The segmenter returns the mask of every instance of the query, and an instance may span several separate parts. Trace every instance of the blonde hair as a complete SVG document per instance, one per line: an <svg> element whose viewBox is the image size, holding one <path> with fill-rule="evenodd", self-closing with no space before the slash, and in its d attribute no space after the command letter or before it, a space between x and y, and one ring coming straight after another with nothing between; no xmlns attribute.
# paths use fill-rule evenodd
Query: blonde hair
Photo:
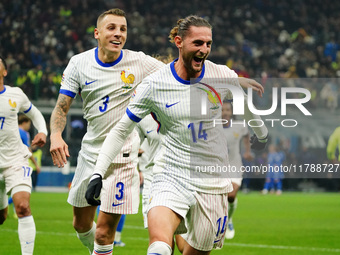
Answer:
<svg viewBox="0 0 340 255"><path fill-rule="evenodd" d="M99 15L97 19L97 28L98 26L98 25L103 18L108 15L112 15L124 17L126 18L126 15L124 11L118 8L114 8L109 10L108 10Z"/></svg>
<svg viewBox="0 0 340 255"><path fill-rule="evenodd" d="M181 38L184 39L188 32L191 26L202 27L207 27L211 29L212 29L212 27L209 22L205 19L201 17L199 17L195 15L190 15L183 19L179 19L177 22L177 26L173 27L170 32L169 36L170 40L170 42L174 43L174 38L177 36L183 37Z"/></svg>

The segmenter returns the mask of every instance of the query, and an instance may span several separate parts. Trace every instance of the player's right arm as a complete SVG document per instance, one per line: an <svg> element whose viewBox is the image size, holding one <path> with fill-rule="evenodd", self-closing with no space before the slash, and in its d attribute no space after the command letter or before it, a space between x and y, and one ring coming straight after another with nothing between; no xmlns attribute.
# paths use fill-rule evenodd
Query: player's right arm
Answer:
<svg viewBox="0 0 340 255"><path fill-rule="evenodd" d="M70 155L69 156L68 146L62 137L62 133L66 125L67 115L73 100L73 98L64 94L59 94L59 96L55 107L52 113L50 123L51 134L50 137L51 144L50 149L51 157L52 155L53 164L59 167L63 167L67 163L67 159Z"/></svg>

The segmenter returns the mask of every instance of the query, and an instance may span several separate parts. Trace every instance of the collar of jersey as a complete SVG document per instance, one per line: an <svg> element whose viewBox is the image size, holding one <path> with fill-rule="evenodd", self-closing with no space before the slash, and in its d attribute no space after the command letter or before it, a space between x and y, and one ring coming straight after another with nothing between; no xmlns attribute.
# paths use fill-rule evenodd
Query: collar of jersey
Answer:
<svg viewBox="0 0 340 255"><path fill-rule="evenodd" d="M0 90L0 94L3 94L6 90L6 86L4 86L4 88L1 92Z"/></svg>
<svg viewBox="0 0 340 255"><path fill-rule="evenodd" d="M190 84L198 83L204 76L205 70L205 63L203 66L201 73L199 77L195 79L191 79L193 80L192 82L189 80L185 80L179 77L175 69L174 64L178 59L177 57L170 65L171 71L174 77L178 82L189 85Z"/></svg>
<svg viewBox="0 0 340 255"><path fill-rule="evenodd" d="M100 66L107 67L111 67L119 63L121 60L123 56L123 52L122 49L120 55L115 61L108 63L104 63L99 59L98 54L98 46L95 50L95 57L96 61Z"/></svg>

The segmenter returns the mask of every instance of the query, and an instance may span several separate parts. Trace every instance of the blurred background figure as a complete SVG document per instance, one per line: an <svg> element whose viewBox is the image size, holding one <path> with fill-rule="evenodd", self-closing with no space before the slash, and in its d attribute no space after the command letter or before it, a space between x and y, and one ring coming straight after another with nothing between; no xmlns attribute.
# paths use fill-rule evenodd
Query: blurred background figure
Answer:
<svg viewBox="0 0 340 255"><path fill-rule="evenodd" d="M42 151L39 147L35 146L31 146L32 154L33 159L34 157L35 163L30 159L29 160L29 166L32 167L33 171L31 176L32 180L32 190L35 191L36 189L37 184L38 180L38 176L41 171L41 168L42 164L41 164L43 152Z"/></svg>
<svg viewBox="0 0 340 255"><path fill-rule="evenodd" d="M340 161L340 127L337 127L334 131L329 138L327 148L327 156L329 160L335 161L336 159L336 152L338 149L338 161Z"/></svg>
<svg viewBox="0 0 340 255"><path fill-rule="evenodd" d="M268 191L272 192L276 191L277 196L282 194L282 180L284 176L281 167L283 164L285 160L285 153L282 151L278 151L277 146L273 144L271 144L270 146L269 144L268 161L268 170L263 190L262 189L262 194L266 194L269 192Z"/></svg>
<svg viewBox="0 0 340 255"><path fill-rule="evenodd" d="M243 157L250 162L253 158L250 148L250 139L249 132L247 126L231 124L233 117L233 108L231 102L225 101L222 107L222 119L227 121L227 123L223 125L223 133L227 139L228 153L229 162L230 166L236 169L236 171L241 170L242 163L242 159L240 145L242 139L245 151ZM236 197L239 189L241 186L243 177L241 173L237 174L233 171L231 174L231 180L233 187L233 191L228 194L228 220L226 234L226 239L232 239L235 235L235 231L234 226L232 220L233 215L237 207L238 201Z"/></svg>

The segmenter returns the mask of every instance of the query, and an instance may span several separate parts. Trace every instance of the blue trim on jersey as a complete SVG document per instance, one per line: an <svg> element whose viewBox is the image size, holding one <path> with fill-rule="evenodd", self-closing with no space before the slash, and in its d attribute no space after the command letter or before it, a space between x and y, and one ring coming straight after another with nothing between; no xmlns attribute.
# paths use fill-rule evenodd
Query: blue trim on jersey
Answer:
<svg viewBox="0 0 340 255"><path fill-rule="evenodd" d="M140 118L135 115L134 115L127 107L126 112L129 118L133 121L137 123L141 121L141 118Z"/></svg>
<svg viewBox="0 0 340 255"><path fill-rule="evenodd" d="M32 107L32 103L31 103L29 108L25 111L24 112L25 114L29 112L30 111Z"/></svg>
<svg viewBox="0 0 340 255"><path fill-rule="evenodd" d="M75 98L76 94L76 93L73 92L68 90L62 89L60 89L59 93L62 94L69 96L73 98Z"/></svg>
<svg viewBox="0 0 340 255"><path fill-rule="evenodd" d="M193 78L193 82L190 82L190 80L185 80L179 77L175 69L174 65L175 63L178 59L175 59L170 65L171 71L175 79L179 82L183 84L189 85L195 83L199 82L204 77L205 69L205 65L203 64L202 70L200 76L198 78L194 79Z"/></svg>
<svg viewBox="0 0 340 255"><path fill-rule="evenodd" d="M108 63L104 63L99 59L98 54L98 46L95 50L95 57L96 61L100 66L107 67L111 67L119 63L123 57L123 52L122 49L120 55L115 61Z"/></svg>
<svg viewBox="0 0 340 255"><path fill-rule="evenodd" d="M0 94L2 94L6 91L6 87L4 85L4 90L0 91Z"/></svg>
<svg viewBox="0 0 340 255"><path fill-rule="evenodd" d="M161 124L158 120L156 114L153 112L151 112L152 119L153 118L156 122L157 123L158 123L157 132L158 134L161 127Z"/></svg>

